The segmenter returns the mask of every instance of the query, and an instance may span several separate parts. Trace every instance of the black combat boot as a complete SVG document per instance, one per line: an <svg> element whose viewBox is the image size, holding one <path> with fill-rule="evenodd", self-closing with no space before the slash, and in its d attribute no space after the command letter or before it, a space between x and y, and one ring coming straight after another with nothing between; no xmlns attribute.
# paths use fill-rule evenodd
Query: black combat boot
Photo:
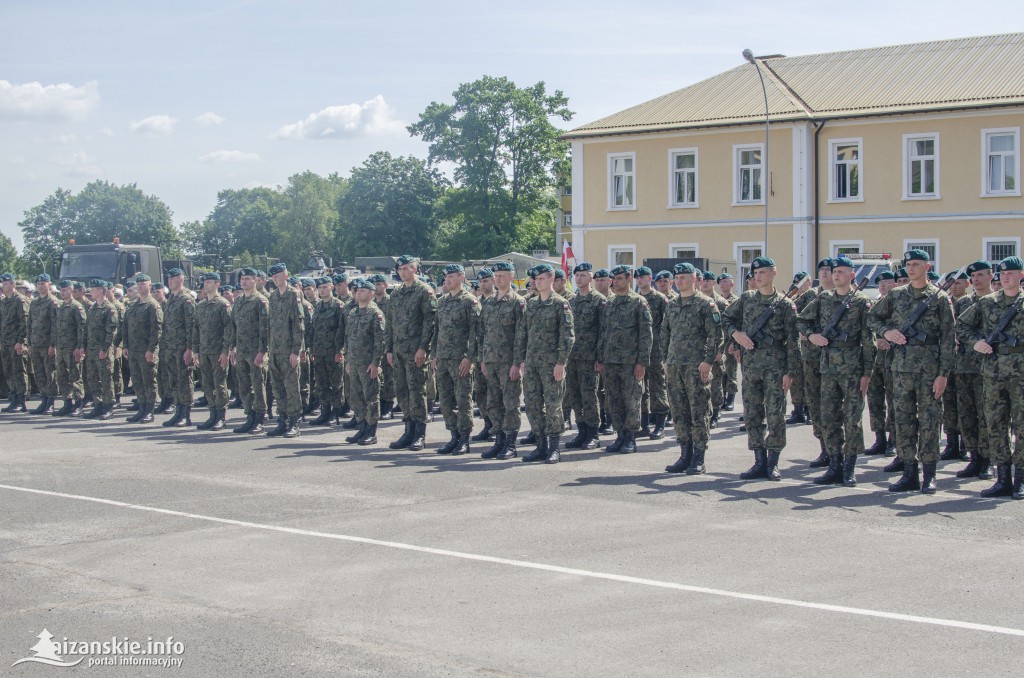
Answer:
<svg viewBox="0 0 1024 678"><path fill-rule="evenodd" d="M665 472L670 473L682 473L686 472L690 465L693 454L693 448L692 443L688 442L677 441L680 448L680 458L673 464L665 467Z"/></svg>
<svg viewBox="0 0 1024 678"><path fill-rule="evenodd" d="M53 412L53 416L62 417L70 415L74 408L74 404L72 400L68 398L63 398L63 405L60 409Z"/></svg>
<svg viewBox="0 0 1024 678"><path fill-rule="evenodd" d="M786 425L805 424L807 420L805 412L805 406L801 405L794 405L793 409L790 416L785 421Z"/></svg>
<svg viewBox="0 0 1024 678"><path fill-rule="evenodd" d="M280 411L277 420L277 426L266 433L267 437L274 437L281 436L286 432L288 428L286 415Z"/></svg>
<svg viewBox="0 0 1024 678"><path fill-rule="evenodd" d="M937 462L922 462L922 473L923 477L920 491L924 494L935 494L937 490L936 478Z"/></svg>
<svg viewBox="0 0 1024 678"><path fill-rule="evenodd" d="M864 451L864 455L877 455L884 454L887 448L887 444L884 432L880 435L876 433L873 445Z"/></svg>
<svg viewBox="0 0 1024 678"><path fill-rule="evenodd" d="M714 429L719 426L719 418L720 412L718 408L713 408L711 417L709 423L709 428Z"/></svg>
<svg viewBox="0 0 1024 678"><path fill-rule="evenodd" d="M565 444L565 449L581 449L589 439L589 428L587 424L581 421L577 420L577 434Z"/></svg>
<svg viewBox="0 0 1024 678"><path fill-rule="evenodd" d="M1024 466L1018 465L1015 468L1013 480L1011 497L1015 500L1024 500Z"/></svg>
<svg viewBox="0 0 1024 678"><path fill-rule="evenodd" d="M825 473L813 480L813 484L824 485L836 485L842 483L842 458L839 454L830 456L830 463Z"/></svg>
<svg viewBox="0 0 1024 678"><path fill-rule="evenodd" d="M831 457L826 447L823 439L819 439L820 452L819 457L812 461L809 465L810 468L822 468L829 467L831 463Z"/></svg>
<svg viewBox="0 0 1024 678"><path fill-rule="evenodd" d="M621 449L625 441L625 434L624 430L617 431L617 436L614 442L606 447L605 450L608 452L619 452Z"/></svg>
<svg viewBox="0 0 1024 678"><path fill-rule="evenodd" d="M214 431L224 430L226 423L227 408L220 408L216 410L216 420L210 428L209 430Z"/></svg>
<svg viewBox="0 0 1024 678"><path fill-rule="evenodd" d="M463 431L458 433L457 443L455 447L451 452L451 456L462 455L470 453L470 436L471 430Z"/></svg>
<svg viewBox="0 0 1024 678"><path fill-rule="evenodd" d="M174 400L171 398L163 398L158 406L153 410L153 414L160 415L169 413L174 405Z"/></svg>
<svg viewBox="0 0 1024 678"><path fill-rule="evenodd" d="M619 451L620 454L626 454L636 452L636 432L629 429L626 429L623 433L623 441Z"/></svg>
<svg viewBox="0 0 1024 678"><path fill-rule="evenodd" d="M140 404L137 398L132 400L132 402L125 410L129 412L138 412L140 408Z"/></svg>
<svg viewBox="0 0 1024 678"><path fill-rule="evenodd" d="M659 440L664 438L665 424L667 414L662 413L652 415L654 426L648 438L652 440Z"/></svg>
<svg viewBox="0 0 1024 678"><path fill-rule="evenodd" d="M918 467L918 461L912 461L904 464L903 474L899 480L888 488L890 492L901 492L916 491L921 489Z"/></svg>
<svg viewBox="0 0 1024 678"><path fill-rule="evenodd" d="M545 462L549 464L554 464L560 461L559 445L560 439L560 434L554 434L548 437L547 455Z"/></svg>
<svg viewBox="0 0 1024 678"><path fill-rule="evenodd" d="M209 416L207 420L195 426L199 430L211 430L218 419L218 409L214 407L208 408Z"/></svg>
<svg viewBox="0 0 1024 678"><path fill-rule="evenodd" d="M407 418L404 422L405 427L404 432L400 438L389 444L389 449L397 450L407 448L413 439L415 422Z"/></svg>
<svg viewBox="0 0 1024 678"><path fill-rule="evenodd" d="M453 429L449 431L450 436L450 440L446 443L438 447L436 451L437 454L444 455L451 454L458 445L459 443L459 434L457 430Z"/></svg>
<svg viewBox="0 0 1024 678"><path fill-rule="evenodd" d="M982 480L988 480L994 477L992 470L990 457L982 456L979 466L977 477Z"/></svg>
<svg viewBox="0 0 1024 678"><path fill-rule="evenodd" d="M286 427L284 433L281 435L285 438L294 438L299 436L300 432L298 425L298 417L286 417Z"/></svg>
<svg viewBox="0 0 1024 678"><path fill-rule="evenodd" d="M978 476L983 459L979 453L973 450L972 449L969 453L970 460L964 468L956 472L956 478L970 478Z"/></svg>
<svg viewBox="0 0 1024 678"><path fill-rule="evenodd" d="M144 415L144 407L140 406L135 412L134 414L128 416L125 421L129 423L136 423L140 422Z"/></svg>
<svg viewBox="0 0 1024 678"><path fill-rule="evenodd" d="M483 416L484 426L482 430L477 434L472 436L471 441L492 441L495 437L492 432L493 425L488 416Z"/></svg>
<svg viewBox="0 0 1024 678"><path fill-rule="evenodd" d="M705 457L706 449L695 449L692 454L689 467L685 470L687 475L697 475L705 473Z"/></svg>
<svg viewBox="0 0 1024 678"><path fill-rule="evenodd" d="M505 444L503 449L497 454L496 458L500 460L507 460L518 456L517 449L517 441L518 431L510 431L505 436Z"/></svg>
<svg viewBox="0 0 1024 678"><path fill-rule="evenodd" d="M883 468L883 472L890 473L905 472L905 464L902 459L897 457L889 464Z"/></svg>
<svg viewBox="0 0 1024 678"><path fill-rule="evenodd" d="M41 395L41 399L39 404L37 407L30 411L30 414L36 415L40 415L46 413L49 405L51 414L52 412L52 406L50 406L50 400L49 396Z"/></svg>
<svg viewBox="0 0 1024 678"><path fill-rule="evenodd" d="M372 424L368 424L362 435L358 440L357 443L362 446L374 445L378 443L376 434L377 428L377 423Z"/></svg>
<svg viewBox="0 0 1024 678"><path fill-rule="evenodd" d="M264 425L266 417L266 412L256 412L254 418L252 428L247 433L250 435L256 435L264 432Z"/></svg>
<svg viewBox="0 0 1024 678"><path fill-rule="evenodd" d="M639 434L644 437L649 437L651 432L650 424L651 420L651 415L647 414L641 414L641 418Z"/></svg>
<svg viewBox="0 0 1024 678"><path fill-rule="evenodd" d="M322 407L319 416L309 423L312 426L316 426L329 425L333 418L332 414L333 410L330 404L325 403Z"/></svg>
<svg viewBox="0 0 1024 678"><path fill-rule="evenodd" d="M725 395L725 398L722 407L722 411L730 412L734 411L735 407L735 393L730 392Z"/></svg>
<svg viewBox="0 0 1024 678"><path fill-rule="evenodd" d="M209 405L208 401L205 395L201 396L193 403L193 407L201 408L210 406Z"/></svg>
<svg viewBox="0 0 1024 678"><path fill-rule="evenodd" d="M594 449L599 449L601 446L597 427L587 424L577 424L580 426L586 426L587 437L584 441L580 449L585 449L589 450Z"/></svg>
<svg viewBox="0 0 1024 678"><path fill-rule="evenodd" d="M380 419L393 419L394 415L392 410L393 408L393 402L390 400L380 400Z"/></svg>
<svg viewBox="0 0 1024 678"><path fill-rule="evenodd" d="M246 434L250 432L254 425L256 416L255 411L250 411L247 415L245 422L238 427L232 429L232 432L238 434Z"/></svg>
<svg viewBox="0 0 1024 678"><path fill-rule="evenodd" d="M154 422L153 405L147 404L143 406L141 411L142 417L138 421L138 423L145 424Z"/></svg>
<svg viewBox="0 0 1024 678"><path fill-rule="evenodd" d="M307 402L303 408L301 412L301 416L304 417L312 415L318 408L318 399L311 397Z"/></svg>
<svg viewBox="0 0 1024 678"><path fill-rule="evenodd" d="M768 480L775 481L781 481L781 474L778 467L781 454L781 450L768 450L766 457L766 469L765 476Z"/></svg>
<svg viewBox="0 0 1024 678"><path fill-rule="evenodd" d="M496 432L494 445L481 454L481 458L486 459L496 459L506 446L506 433L500 430Z"/></svg>
<svg viewBox="0 0 1024 678"><path fill-rule="evenodd" d="M101 412L97 418L100 420L105 421L112 419L113 415L113 406L109 404L102 406Z"/></svg>
<svg viewBox="0 0 1024 678"><path fill-rule="evenodd" d="M184 406L180 405L175 405L175 411L172 417L162 423L162 427L174 427L181 421L183 416Z"/></svg>
<svg viewBox="0 0 1024 678"><path fill-rule="evenodd" d="M600 410L600 424L597 433L600 435L608 435L612 433L612 429L610 423L610 418L605 410Z"/></svg>
<svg viewBox="0 0 1024 678"><path fill-rule="evenodd" d="M847 487L855 487L857 484L857 480L855 474L857 455L848 455L843 457L842 476L842 484Z"/></svg>
<svg viewBox="0 0 1024 678"><path fill-rule="evenodd" d="M567 431L572 429L571 418L572 413L571 408L563 409L563 421L564 429Z"/></svg>
<svg viewBox="0 0 1024 678"><path fill-rule="evenodd" d="M537 445L537 437L534 431L532 430L518 443L525 445Z"/></svg>
<svg viewBox="0 0 1024 678"><path fill-rule="evenodd" d="M424 449L425 445L426 422L417 422L414 426L413 438L408 447L409 451L419 451Z"/></svg>
<svg viewBox="0 0 1024 678"><path fill-rule="evenodd" d="M946 431L946 446L938 459L946 461L965 458L960 435L958 431Z"/></svg>
<svg viewBox="0 0 1024 678"><path fill-rule="evenodd" d="M767 465L767 452L763 449L754 449L754 453L755 463L746 471L741 473L739 477L744 480L760 479L766 477Z"/></svg>
<svg viewBox="0 0 1024 678"><path fill-rule="evenodd" d="M346 442L350 444L356 444L361 440L367 429L368 425L365 420L364 421L360 421L357 429L355 433L345 438Z"/></svg>
<svg viewBox="0 0 1024 678"><path fill-rule="evenodd" d="M191 406L183 406L183 414L182 419L177 422L174 426L179 428L183 428L188 427L192 425L190 414L191 414Z"/></svg>
<svg viewBox="0 0 1024 678"><path fill-rule="evenodd" d="M237 409L243 407L243 404L238 394L235 394L230 401L227 406L228 409Z"/></svg>
<svg viewBox="0 0 1024 678"><path fill-rule="evenodd" d="M887 446L884 455L887 457L891 457L896 456L894 434L890 432L887 437Z"/></svg>
<svg viewBox="0 0 1024 678"><path fill-rule="evenodd" d="M522 458L522 462L527 463L545 461L547 457L547 449L548 441L547 437L542 435L538 437L536 448L531 452Z"/></svg>
<svg viewBox="0 0 1024 678"><path fill-rule="evenodd" d="M88 412L82 415L82 419L98 419L100 415L103 411L103 405L99 401L95 401L93 408ZM12 396L15 398L17 396Z"/></svg>
<svg viewBox="0 0 1024 678"><path fill-rule="evenodd" d="M73 408L68 416L73 417L77 417L81 415L83 410L83 404L82 400L74 401Z"/></svg>
<svg viewBox="0 0 1024 678"><path fill-rule="evenodd" d="M1011 463L1007 462L996 465L996 482L989 488L980 492L980 496L986 498L1012 496L1013 491L1012 468Z"/></svg>
<svg viewBox="0 0 1024 678"><path fill-rule="evenodd" d="M359 424L359 419L353 415L351 419L346 423L342 425L342 429L352 430L356 429Z"/></svg>

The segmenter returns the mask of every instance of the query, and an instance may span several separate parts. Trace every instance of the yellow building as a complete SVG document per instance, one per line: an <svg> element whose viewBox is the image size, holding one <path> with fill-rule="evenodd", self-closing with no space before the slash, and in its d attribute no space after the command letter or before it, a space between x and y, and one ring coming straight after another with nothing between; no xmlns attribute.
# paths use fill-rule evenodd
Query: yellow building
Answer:
<svg viewBox="0 0 1024 678"><path fill-rule="evenodd" d="M765 194L768 198L767 251L784 275L813 268L817 259L841 253L891 253L897 258L914 246L931 251L939 270L951 270L977 259L1020 255L1024 223L1024 200L1020 188L1021 128L1024 121L1024 34L1010 34L795 57L763 56L704 81L574 129L563 136L572 144L571 243L576 256L602 266L618 263L640 264L645 258L696 257L733 261L740 272L765 249ZM765 101L757 68L764 77L769 121L768 148L765 154Z"/></svg>

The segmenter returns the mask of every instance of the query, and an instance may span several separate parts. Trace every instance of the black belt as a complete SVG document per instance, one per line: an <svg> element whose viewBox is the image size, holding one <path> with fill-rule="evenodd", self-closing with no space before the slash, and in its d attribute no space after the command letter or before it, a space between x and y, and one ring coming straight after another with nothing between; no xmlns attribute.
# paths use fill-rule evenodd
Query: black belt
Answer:
<svg viewBox="0 0 1024 678"><path fill-rule="evenodd" d="M845 341L833 340L829 342L828 347L833 348L858 347L861 345L861 341L851 341L849 340Z"/></svg>
<svg viewBox="0 0 1024 678"><path fill-rule="evenodd" d="M928 337L924 341L920 341L912 339L908 341L906 345L907 347L924 346L936 346L940 344L938 338Z"/></svg>
<svg viewBox="0 0 1024 678"><path fill-rule="evenodd" d="M1000 344L995 347L995 352L999 355L1011 355L1024 353L1024 345L1012 347L1004 344Z"/></svg>

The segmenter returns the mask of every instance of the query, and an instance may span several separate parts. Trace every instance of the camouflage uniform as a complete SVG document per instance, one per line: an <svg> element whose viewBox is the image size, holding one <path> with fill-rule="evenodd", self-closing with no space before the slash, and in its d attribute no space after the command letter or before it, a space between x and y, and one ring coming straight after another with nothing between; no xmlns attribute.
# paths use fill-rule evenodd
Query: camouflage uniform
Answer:
<svg viewBox="0 0 1024 678"><path fill-rule="evenodd" d="M986 421L988 407L984 391L984 379L982 375L982 355L973 350L973 342L960 340L957 346L956 367L959 428L966 449L988 460L991 448ZM959 319L965 311L975 304L978 298L972 294L963 297L954 303L954 316L957 320L957 333L959 338L961 330Z"/></svg>
<svg viewBox="0 0 1024 678"><path fill-rule="evenodd" d="M111 302L115 308L118 316L118 322L114 339L113 378L113 385L115 396L118 400L123 395L126 379L124 374L125 364L122 357L124 322L127 305L115 300Z"/></svg>
<svg viewBox="0 0 1024 678"><path fill-rule="evenodd" d="M735 356L726 350L727 342L722 349L724 356L724 368L725 374L723 391L726 396L738 393L738 372L739 364ZM721 313L739 298L734 291L731 291L728 297L722 297L725 301L725 305L720 307Z"/></svg>
<svg viewBox="0 0 1024 678"><path fill-rule="evenodd" d="M368 369L371 365L382 365L386 338L385 314L372 300L366 308L359 308L357 304L348 307L343 325L345 329L345 341L346 369L351 388L349 392L349 401L357 418L371 426L377 424L380 414L380 395L381 372L375 379L370 376Z"/></svg>
<svg viewBox="0 0 1024 678"><path fill-rule="evenodd" d="M312 318L309 349L315 374L315 383L321 408L329 407L340 412L345 396L342 365L334 359L342 353L346 330L344 326L347 307L343 301L335 296L318 302Z"/></svg>
<svg viewBox="0 0 1024 678"><path fill-rule="evenodd" d="M302 403L299 388L299 367L292 368L290 362L290 354L299 355L303 349L304 327L304 314L298 291L289 288L282 290L276 290L270 294L269 371L279 411L290 419L296 419L301 415Z"/></svg>
<svg viewBox="0 0 1024 678"><path fill-rule="evenodd" d="M645 373L643 395L641 401L641 416L648 415L662 415L668 413L669 407L665 368L665 359L660 339L661 328L664 320L668 302L666 297L653 287L646 295L642 295L648 303L652 318L652 346L649 367Z"/></svg>
<svg viewBox="0 0 1024 678"><path fill-rule="evenodd" d="M199 354L203 388L209 407L218 410L225 409L228 401L227 370L220 365L221 356L228 354L233 343L234 325L231 316L231 306L226 299L218 294L212 294L197 305L192 337L193 351Z"/></svg>
<svg viewBox="0 0 1024 678"><path fill-rule="evenodd" d="M386 319L386 352L393 354L394 366L395 389L404 418L418 424L426 424L427 418L426 385L427 373L427 359L421 367L417 367L414 360L415 353L421 349L429 353L437 307L437 301L428 284L415 280L412 285L402 285L392 293L388 306L388 315Z"/></svg>
<svg viewBox="0 0 1024 678"><path fill-rule="evenodd" d="M436 317L436 330L433 337L431 354L436 358L436 377L441 410L447 429L452 432L467 433L472 429L472 373L460 377L459 366L463 359L473 361L479 352L477 347L481 307L479 300L472 293L460 288L456 294L444 293L438 303Z"/></svg>
<svg viewBox="0 0 1024 678"><path fill-rule="evenodd" d="M15 344L27 345L29 322L29 300L15 291L11 296L0 300L0 354L3 364L3 371L11 394L19 396L24 399L28 391L28 366L27 351L20 355L15 355Z"/></svg>
<svg viewBox="0 0 1024 678"><path fill-rule="evenodd" d="M86 366L87 380L91 385L91 391L97 403L109 407L113 405L115 398L113 375L115 363L114 355L116 346L115 339L119 333L120 315L114 303L105 300L90 307L87 312L87 349ZM98 356L101 352L107 353L103 359Z"/></svg>
<svg viewBox="0 0 1024 678"><path fill-rule="evenodd" d="M562 402L565 380L555 381L553 371L556 364L566 365L574 343L573 315L568 302L553 291L547 300L541 299L539 295L527 301L523 321L517 328L516 355L525 359L525 372L522 376L527 418L537 438L554 436L564 431L564 414L562 410Z"/></svg>
<svg viewBox="0 0 1024 678"><path fill-rule="evenodd" d="M308 350L312 345L313 321L314 307L304 296L300 296L303 311L304 333L304 345L306 349L305 355L300 357L300 396L304 405L310 403L310 396L312 388L312 382L314 378L311 371L311 365Z"/></svg>
<svg viewBox="0 0 1024 678"><path fill-rule="evenodd" d="M877 439L885 440L887 432L893 432L892 386L891 365L892 349L875 349L872 371L867 398L869 413L869 420L871 429Z"/></svg>
<svg viewBox="0 0 1024 678"><path fill-rule="evenodd" d="M247 296L243 294L237 298L232 308L232 319L234 326L232 349L234 349L239 392L245 414L265 415L267 410L266 389L269 358L270 303L266 297L258 293ZM264 353L264 362L260 365L255 365L255 358L258 353Z"/></svg>
<svg viewBox="0 0 1024 678"><path fill-rule="evenodd" d="M802 353L807 342L801 337L798 342L802 357L791 371L791 381L790 398L796 412L807 405L807 386L805 382L804 365ZM797 297L794 303L798 314L803 311L816 295L816 288L811 288Z"/></svg>
<svg viewBox="0 0 1024 678"><path fill-rule="evenodd" d="M382 405L393 405L395 400L394 368L384 359L381 366L380 393L380 398ZM373 301L384 315L387 319L390 296L386 293L380 298L374 297ZM382 412L386 416L388 412Z"/></svg>
<svg viewBox="0 0 1024 678"><path fill-rule="evenodd" d="M808 409L812 423L813 435L824 442L819 421L821 416L821 357L822 349L812 344L803 337L799 340L802 363L803 385L804 383L803 397ZM822 288L812 288L799 297L796 303L798 309L805 308L814 301L819 293L826 291Z"/></svg>
<svg viewBox="0 0 1024 678"><path fill-rule="evenodd" d="M159 358L159 344L163 323L163 314L159 304L154 297L150 296L144 300L140 298L127 309L124 318L124 348L127 352L133 386L140 409L155 405L157 394L157 374ZM148 362L145 353L152 351L154 359L152 363Z"/></svg>
<svg viewBox="0 0 1024 678"><path fill-rule="evenodd" d="M485 300L482 305L478 339L479 361L485 366L484 375L488 382L488 401L486 405L489 417L495 427L512 436L518 432L521 425L520 402L522 390L522 379L512 381L508 375L512 365L524 362L525 356L516 353L517 334L525 321L526 300L512 289L502 297L495 295Z"/></svg>
<svg viewBox="0 0 1024 678"><path fill-rule="evenodd" d="M602 322L602 332L598 349L599 361L604 364L604 373L606 381L606 403L612 426L617 432L638 431L640 427L640 401L644 382L635 377L635 365L649 366L653 341L652 314L645 298L630 290L626 295L615 295L605 307Z"/></svg>
<svg viewBox="0 0 1024 678"><path fill-rule="evenodd" d="M598 388L599 376L594 368L598 358L598 346L602 333L602 320L608 301L603 295L592 290L585 296L577 292L568 300L573 316L575 339L567 366L565 392L565 406L575 411L577 424L583 423L596 432L600 422L598 399Z"/></svg>
<svg viewBox="0 0 1024 678"><path fill-rule="evenodd" d="M176 294L169 294L164 309L164 326L161 338L161 379L167 377L169 392L178 406L191 407L194 393L192 367L184 362L184 352L193 348L192 340L196 303L187 290L183 289Z"/></svg>
<svg viewBox="0 0 1024 678"><path fill-rule="evenodd" d="M57 317L54 323L50 344L56 349L56 376L60 393L64 398L80 403L84 398L84 386L82 372L82 362L75 359L74 354L75 350L86 350L86 311L82 304L72 298L68 301L62 301L58 309Z"/></svg>
<svg viewBox="0 0 1024 678"><path fill-rule="evenodd" d="M55 377L55 358L49 356L49 352L52 330L56 318L59 305L59 300L57 296L51 293L44 297L40 297L30 302L28 315L29 323L29 343L31 347L30 356L37 386L42 396L53 399L57 394L57 389Z"/></svg>

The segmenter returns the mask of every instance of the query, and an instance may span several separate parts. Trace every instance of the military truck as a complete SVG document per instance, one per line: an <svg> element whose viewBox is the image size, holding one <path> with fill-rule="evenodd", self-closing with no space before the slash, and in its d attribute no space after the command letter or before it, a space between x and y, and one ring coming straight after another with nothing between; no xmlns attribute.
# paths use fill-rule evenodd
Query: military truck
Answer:
<svg viewBox="0 0 1024 678"><path fill-rule="evenodd" d="M896 272L900 264L899 260L893 260L891 253L875 253L873 254L848 254L844 255L851 259L855 267L855 280L860 281L866 277L867 281L861 291L873 300L879 298L878 285L874 282L877 275L886 271Z"/></svg>
<svg viewBox="0 0 1024 678"><path fill-rule="evenodd" d="M164 270L160 247L151 245L129 245L120 243L119 238L114 238L112 243L88 244L77 245L73 240L60 256L54 258L52 269L55 280L69 280L87 282L92 279L102 279L118 284L141 273L149 275L154 281L163 280Z"/></svg>

